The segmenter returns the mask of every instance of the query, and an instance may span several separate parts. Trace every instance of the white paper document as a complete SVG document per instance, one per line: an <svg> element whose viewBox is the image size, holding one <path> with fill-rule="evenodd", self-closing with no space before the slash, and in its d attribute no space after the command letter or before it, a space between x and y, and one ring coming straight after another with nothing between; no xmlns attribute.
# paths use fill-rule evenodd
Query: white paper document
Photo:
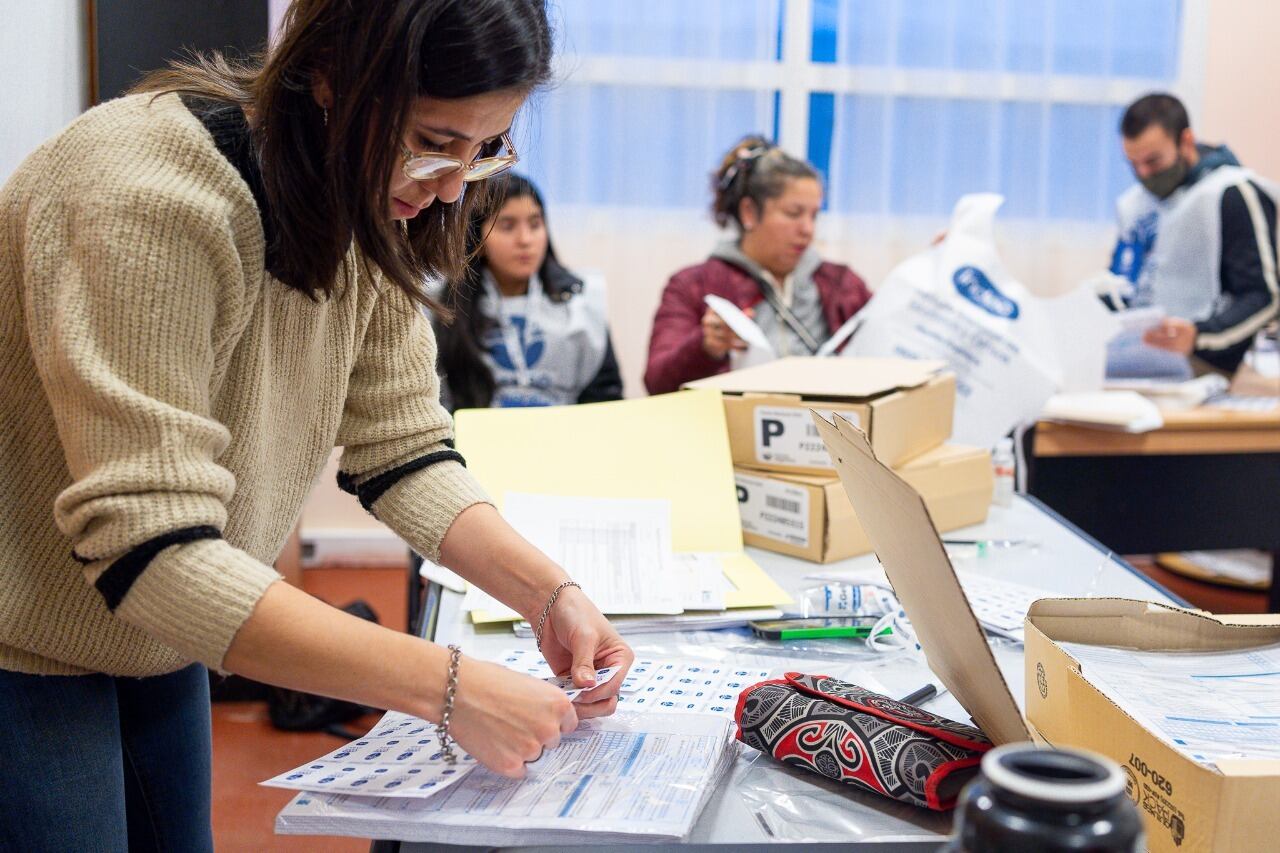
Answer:
<svg viewBox="0 0 1280 853"><path fill-rule="evenodd" d="M732 370L738 370L775 360L778 356L776 351L759 325L733 303L712 293L704 297L705 302L748 347L746 351L735 351L730 354ZM818 349L813 355L820 357L833 356L860 326L862 317L855 315L844 322Z"/></svg>
<svg viewBox="0 0 1280 853"><path fill-rule="evenodd" d="M572 677L555 675L541 654L531 649L509 649L499 654L495 662L509 669L543 680L564 691L572 699L576 699L581 693L593 688L579 688L575 686ZM618 666L596 669L596 681L594 686L598 686L611 680L620 669Z"/></svg>
<svg viewBox="0 0 1280 853"><path fill-rule="evenodd" d="M1114 314L1122 329L1107 343L1107 359L1106 374L1108 378L1161 378L1183 380L1191 378L1193 372L1186 356L1153 347L1144 342L1143 337L1146 332L1161 325L1166 313L1158 307L1140 307Z"/></svg>
<svg viewBox="0 0 1280 853"><path fill-rule="evenodd" d="M611 499L506 493L503 516L522 535L568 572L604 614L681 614L689 592L688 570L677 567L673 560L671 541L670 501L657 499ZM474 586L469 589L463 603L464 611L480 610L517 619L518 614Z"/></svg>
<svg viewBox="0 0 1280 853"><path fill-rule="evenodd" d="M730 741L732 724L727 719L704 715L620 715L584 723L577 731L563 736L561 746L529 766L524 780L505 779L479 766L443 794L423 800L304 794L294 799L277 817L276 832L288 834L318 833L489 845L562 843L629 839L675 840L687 836L708 796L737 750Z"/></svg>
<svg viewBox="0 0 1280 853"><path fill-rule="evenodd" d="M673 554L671 569L683 590L682 603L685 610L704 611L723 611L725 607L725 594L731 586L724 574L720 556L714 553L691 552Z"/></svg>
<svg viewBox="0 0 1280 853"><path fill-rule="evenodd" d="M706 303L747 346L745 351L731 351L731 369L738 370L772 361L777 358L777 353L760 327L732 302L716 295L709 294L704 297Z"/></svg>
<svg viewBox="0 0 1280 853"><path fill-rule="evenodd" d="M1059 644L1081 664L1081 674L1132 717L1178 751L1200 763L1212 766L1216 761L1229 758L1280 759L1280 645L1224 652L1158 652L1134 651L1072 643Z"/></svg>
<svg viewBox="0 0 1280 853"><path fill-rule="evenodd" d="M446 764L439 750L435 726L414 716L389 711L366 735L318 759L265 781L261 785L317 792L343 793L395 798L425 798L457 782L476 764L475 759L455 747L458 760L455 765Z"/></svg>

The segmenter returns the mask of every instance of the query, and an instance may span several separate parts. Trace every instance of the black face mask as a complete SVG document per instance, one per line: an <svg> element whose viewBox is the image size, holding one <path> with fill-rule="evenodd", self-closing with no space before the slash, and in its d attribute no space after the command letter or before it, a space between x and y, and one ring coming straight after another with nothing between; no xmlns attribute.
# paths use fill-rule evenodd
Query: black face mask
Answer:
<svg viewBox="0 0 1280 853"><path fill-rule="evenodd" d="M1186 160L1180 154L1175 163L1164 170L1140 179L1140 183L1150 192L1162 200L1168 198L1185 180L1190 168Z"/></svg>

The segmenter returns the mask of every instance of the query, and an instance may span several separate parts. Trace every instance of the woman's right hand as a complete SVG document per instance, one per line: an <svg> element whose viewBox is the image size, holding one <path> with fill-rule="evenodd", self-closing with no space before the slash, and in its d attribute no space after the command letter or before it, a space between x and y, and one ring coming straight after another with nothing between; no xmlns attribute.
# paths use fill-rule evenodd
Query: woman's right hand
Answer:
<svg viewBox="0 0 1280 853"><path fill-rule="evenodd" d="M747 350L747 344L729 328L715 311L709 308L704 314L701 323L703 335L702 348L707 355L716 360L723 360L733 350ZM749 318L754 313L750 307L744 310Z"/></svg>
<svg viewBox="0 0 1280 853"><path fill-rule="evenodd" d="M510 778L523 778L526 764L538 760L545 750L555 749L559 745L561 734L574 731L579 725L575 707L563 691L535 678L483 661L463 656L460 662L450 733L464 749L490 770Z"/></svg>

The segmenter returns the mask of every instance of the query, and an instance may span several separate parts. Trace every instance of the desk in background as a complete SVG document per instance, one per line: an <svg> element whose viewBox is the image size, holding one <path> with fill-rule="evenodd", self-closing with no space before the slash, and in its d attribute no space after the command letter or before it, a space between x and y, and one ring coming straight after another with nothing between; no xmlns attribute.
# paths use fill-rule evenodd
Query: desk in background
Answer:
<svg viewBox="0 0 1280 853"><path fill-rule="evenodd" d="M1280 583L1276 582L1276 567L1280 562L1280 411L1246 412L1201 407L1190 411L1165 413L1165 427L1141 435L1041 421L1028 435L1028 492L1107 546L1123 554L1240 548L1255 548L1273 553L1273 579L1267 604L1270 612L1280 612Z"/></svg>
<svg viewBox="0 0 1280 853"><path fill-rule="evenodd" d="M1041 543L1037 552L1013 552L997 558L965 561L963 568L1003 580L1032 585L1064 595L1118 596L1180 604L1180 600L1167 593L1036 501L1019 497L1008 510L994 508L987 522L953 534L970 538L1028 538ZM952 818L850 790L839 798L840 809L877 839L863 844L881 853L938 849ZM643 849L738 851L763 850L771 840L738 791L728 783L714 793L687 843L679 845L643 845ZM461 609L462 596L430 583L417 633L441 643L459 643L468 654L488 659L511 647L532 647L532 640L515 638L508 629L475 628ZM868 555L824 566L756 549L748 549L756 561L791 594L816 583L804 577L815 571L876 569L875 557ZM859 655L893 694L902 696L933 678L923 663L908 657L894 657L894 666L884 666L884 657L868 657L859 646L851 646L851 664ZM1021 707L1024 687L1022 647L1002 644L993 651L1013 695ZM374 842L372 853L439 853L475 849L446 844L380 842ZM930 711L964 721L968 716L949 693L929 704ZM814 784L798 772L782 776L793 794L804 795ZM637 646L675 642L680 635L634 635L627 640ZM852 838L836 844L805 844L805 848L843 849L856 842ZM748 762L741 757L726 780L741 778ZM586 845L572 850L618 850L620 846Z"/></svg>

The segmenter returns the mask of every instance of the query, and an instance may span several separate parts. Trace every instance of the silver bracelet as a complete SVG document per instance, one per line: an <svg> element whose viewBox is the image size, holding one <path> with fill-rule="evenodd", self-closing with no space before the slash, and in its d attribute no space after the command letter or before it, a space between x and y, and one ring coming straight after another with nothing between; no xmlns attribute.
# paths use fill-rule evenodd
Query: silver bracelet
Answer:
<svg viewBox="0 0 1280 853"><path fill-rule="evenodd" d="M458 674L461 655L461 650L459 646L451 644L448 647L451 653L447 676L446 688L440 724L436 728L443 760L450 765L456 764L457 758L453 750L452 741L449 734L449 729L458 683Z"/></svg>
<svg viewBox="0 0 1280 853"><path fill-rule="evenodd" d="M535 631L535 641L537 649L541 649L546 620L554 604L563 590L569 587L581 588L577 582L570 580L563 582L555 589L544 607L537 624Z"/></svg>

